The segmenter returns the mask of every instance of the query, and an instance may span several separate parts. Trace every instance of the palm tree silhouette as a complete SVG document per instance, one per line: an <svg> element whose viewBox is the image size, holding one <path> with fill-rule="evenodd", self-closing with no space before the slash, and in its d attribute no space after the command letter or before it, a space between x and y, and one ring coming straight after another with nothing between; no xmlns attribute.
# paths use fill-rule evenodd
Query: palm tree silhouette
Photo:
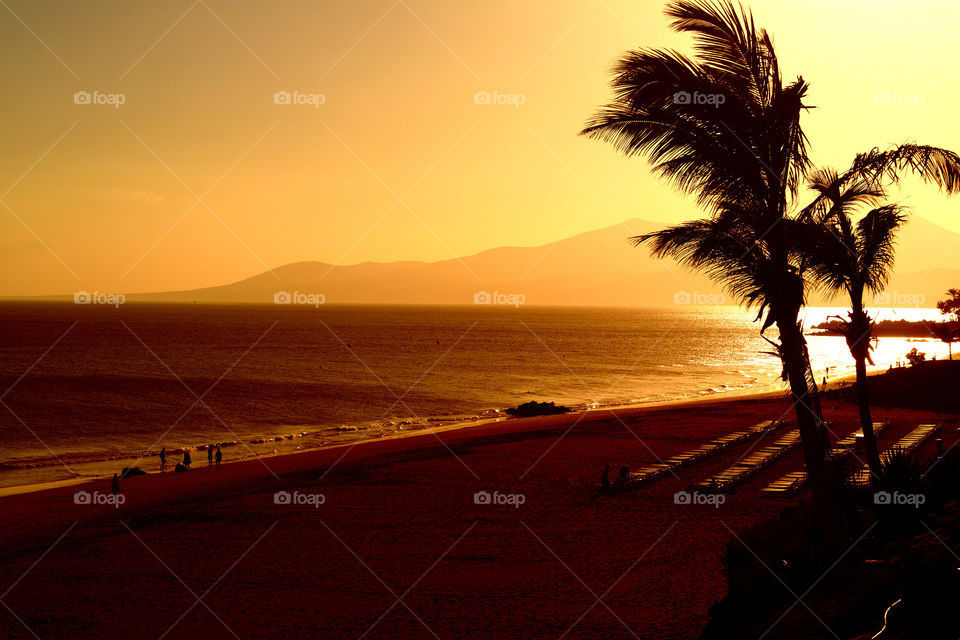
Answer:
<svg viewBox="0 0 960 640"><path fill-rule="evenodd" d="M938 301L936 305L941 314L948 316L953 316L953 320L944 322L934 323L928 328L932 335L948 345L948 358L952 361L952 343L956 341L960 336L960 289L950 288L947 293L948 298L942 301Z"/></svg>
<svg viewBox="0 0 960 640"><path fill-rule="evenodd" d="M806 343L797 317L804 302L804 285L786 215L788 200L794 197L810 164L806 140L799 122L808 85L800 78L785 86L769 34L755 26L751 13L728 3L712 4L682 0L666 7L674 30L694 35L697 61L672 51L640 50L627 53L616 67L613 83L615 100L597 113L581 133L610 142L627 156L644 155L652 162L654 171L683 191L694 195L711 217L634 238L636 244L649 243L655 256L670 256L724 284L741 303L758 308L758 320L765 315L761 332L776 324L780 335L777 347L791 392L808 472L814 491L826 498L825 454L827 443L816 401L816 386L808 372Z"/></svg>
<svg viewBox="0 0 960 640"><path fill-rule="evenodd" d="M929 332L938 340L948 345L948 360L952 360L952 344L957 341L960 331L960 327L958 327L956 322L936 322L928 325Z"/></svg>
<svg viewBox="0 0 960 640"><path fill-rule="evenodd" d="M855 175L844 182L833 169L822 169L811 174L809 187L819 194L814 202L800 213L799 219L810 224L811 242L808 248L806 268L814 280L830 294L846 293L852 307L846 319L840 318L840 330L855 361L859 413L868 464L876 478L883 469L873 428L865 366L874 364L871 356L874 322L864 307L864 291L881 292L889 279L895 259L894 246L897 232L907 220L905 210L896 204L886 204L872 209L856 219L863 207L882 202L886 194L882 188L862 175Z"/></svg>
<svg viewBox="0 0 960 640"><path fill-rule="evenodd" d="M808 86L801 77L785 85L768 32L755 26L751 12L726 1L713 4L699 0L678 0L665 9L674 30L693 34L697 59L673 51L644 49L626 53L616 66L613 80L614 100L595 114L581 134L609 142L628 156L646 156L654 171L685 193L692 194L710 217L633 238L636 244L648 244L657 257L671 257L723 284L738 301L757 310L762 333L776 324L780 341L774 343L782 362L802 440L804 459L816 502L824 506L831 498L825 458L828 444L799 314L805 300L804 270L809 266L807 223L787 211L811 165L800 121ZM897 179L907 169L953 193L960 190L960 156L934 147L903 145L884 151L875 149L857 156L849 170L835 179L836 188L850 191L857 182L872 190ZM814 210L831 202L829 194L821 193L807 209Z"/></svg>

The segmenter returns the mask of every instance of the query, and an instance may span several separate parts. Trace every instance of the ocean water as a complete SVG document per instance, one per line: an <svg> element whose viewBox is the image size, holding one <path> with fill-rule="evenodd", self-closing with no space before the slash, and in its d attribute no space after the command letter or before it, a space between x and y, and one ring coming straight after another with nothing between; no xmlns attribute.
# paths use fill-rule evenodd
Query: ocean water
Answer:
<svg viewBox="0 0 960 640"><path fill-rule="evenodd" d="M747 311L731 307L607 308L287 306L125 304L119 307L60 303L2 303L0 313L0 486L108 473L135 462L148 471L158 468L156 453L163 445L175 462L181 450L222 442L227 460L376 437L473 420L503 418L502 409L532 400L553 401L578 408L674 400L737 391L778 389L780 367ZM842 338L810 336L810 350L819 378L828 366L832 377L853 372ZM875 357L880 369L901 358L913 346L942 358L947 346L932 341L917 345L900 339L881 339ZM936 310L912 309L882 311L880 318L934 318ZM807 327L839 310L809 309ZM203 451L192 454L195 464L206 464Z"/></svg>

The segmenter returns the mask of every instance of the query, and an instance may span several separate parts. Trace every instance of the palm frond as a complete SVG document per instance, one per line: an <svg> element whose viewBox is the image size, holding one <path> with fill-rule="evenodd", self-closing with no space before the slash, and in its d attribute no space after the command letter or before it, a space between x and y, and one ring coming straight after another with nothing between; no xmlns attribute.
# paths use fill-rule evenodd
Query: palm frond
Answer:
<svg viewBox="0 0 960 640"><path fill-rule="evenodd" d="M751 13L729 2L708 2L704 0L680 0L667 8L674 30L693 34L697 58L690 58L671 51L640 49L626 53L614 68L613 101L600 109L588 122L580 134L609 142L626 156L644 155L652 164L655 171L683 192L695 194L700 204L713 214L725 203L760 205L782 216L785 209L785 192L794 196L809 165L807 141L798 123L808 85L801 78L784 88L770 37L755 26Z"/></svg>
<svg viewBox="0 0 960 640"><path fill-rule="evenodd" d="M949 194L960 193L960 157L955 152L938 147L912 144L902 144L885 151L875 148L865 153L858 154L846 176L850 178L860 176L875 184L891 183L896 185L907 171L917 175L927 182L935 185Z"/></svg>
<svg viewBox="0 0 960 640"><path fill-rule="evenodd" d="M857 247L860 280L866 288L874 292L881 292L887 282L895 260L895 241L898 230L906 223L907 218L904 207L891 204L871 210L859 220L856 226Z"/></svg>
<svg viewBox="0 0 960 640"><path fill-rule="evenodd" d="M731 3L715 4L700 0L683 0L669 5L665 11L667 16L673 18L671 26L675 31L689 33L694 36L696 52L704 64L737 82L743 87L748 88L761 100L769 100L769 77L772 71L779 77L776 58L772 53L772 44L766 32L756 27L752 15L741 6L739 8Z"/></svg>
<svg viewBox="0 0 960 640"><path fill-rule="evenodd" d="M842 178L834 168L826 167L811 171L808 176L808 188L816 193L814 200L800 211L797 217L818 224L841 215L850 215L858 206L866 204L879 204L886 195L883 189L858 174Z"/></svg>

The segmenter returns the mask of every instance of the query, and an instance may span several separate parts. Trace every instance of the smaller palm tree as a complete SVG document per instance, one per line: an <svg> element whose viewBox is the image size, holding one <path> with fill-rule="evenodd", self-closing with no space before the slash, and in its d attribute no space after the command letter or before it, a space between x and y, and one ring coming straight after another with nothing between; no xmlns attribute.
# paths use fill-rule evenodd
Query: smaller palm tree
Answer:
<svg viewBox="0 0 960 640"><path fill-rule="evenodd" d="M941 314L948 316L952 316L952 320L933 324L929 329L935 337L948 345L949 360L952 360L952 343L960 339L960 289L950 288L947 293L948 299L937 302L937 307Z"/></svg>
<svg viewBox="0 0 960 640"><path fill-rule="evenodd" d="M956 322L938 322L928 325L929 332L938 340L948 345L948 359L952 361L952 344L960 338L960 327L958 327Z"/></svg>
<svg viewBox="0 0 960 640"><path fill-rule="evenodd" d="M880 474L882 467L870 411L866 367L873 364L872 352L874 321L864 307L864 295L867 290L877 293L883 290L889 278L895 259L894 246L897 232L906 222L905 210L896 204L886 204L873 208L857 219L863 207L881 202L885 193L873 183L863 178L842 181L835 171L827 169L812 173L810 187L821 196L801 214L801 219L809 225L807 268L816 282L831 293L846 293L852 306L846 319L841 318L840 330L856 363L857 392L861 426L869 467L874 474Z"/></svg>

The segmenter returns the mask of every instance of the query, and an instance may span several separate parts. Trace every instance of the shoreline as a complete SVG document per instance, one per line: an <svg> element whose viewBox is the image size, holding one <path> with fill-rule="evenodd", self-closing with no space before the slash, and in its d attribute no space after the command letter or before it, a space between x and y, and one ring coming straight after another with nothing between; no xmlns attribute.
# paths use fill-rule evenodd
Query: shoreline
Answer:
<svg viewBox="0 0 960 640"><path fill-rule="evenodd" d="M338 450L347 447L352 448L379 442L402 440L454 431L467 431L493 424L519 425L517 432L523 432L522 426L530 421L536 421L536 428L546 428L564 426L575 423L591 422L599 418L609 418L610 414L617 413L626 418L657 410L667 411L694 408L707 404L740 401L760 401L778 399L788 391L745 389L735 389L729 391L685 398L618 405L608 405L560 414L516 418L503 415L475 420L465 420L443 425L426 427L422 429L401 431L378 437L374 436L310 447L294 451L283 451L260 454L250 454L223 462L223 467L255 461L309 455L319 451ZM0 498L92 483L100 483L111 478L111 474L103 474L11 485L0 488ZM147 471L146 476L163 476L170 472ZM204 469L199 458L194 464L194 472ZM143 458L116 458L117 462L147 459ZM172 461L167 464L172 468L176 466L176 462ZM116 473L122 468L118 466Z"/></svg>
<svg viewBox="0 0 960 640"><path fill-rule="evenodd" d="M376 442L397 440L461 430L469 430L491 424L502 423L521 425L528 420L547 421L538 426L562 426L577 422L589 422L596 418L588 414L626 412L626 416L642 415L644 411L694 408L706 404L742 401L760 401L784 398L789 393L787 389L770 389L770 385L763 385L767 388L734 389L683 398L601 406L560 414L521 418L507 417L501 408L500 415L475 419L462 419L450 418L451 423L435 426L427 426L421 429L397 431L388 435L362 437L355 440L312 446L297 450L247 454L222 463L227 466L252 461L304 455L325 450L333 450L370 444ZM0 498L108 480L112 474L103 474L9 485L0 488ZM850 383L855 381L855 374L846 374L827 379L831 386L840 383ZM147 459L156 456L152 454L138 458L115 458L116 462ZM885 374L885 368L867 372L869 376ZM148 471L147 476L165 475L156 471ZM202 461L198 459L194 465L199 471ZM427 418L427 425L431 419L440 422L441 418ZM177 463L173 461L168 464L173 468ZM252 444L241 441L236 445ZM310 436L317 432L305 432ZM118 465L117 474L122 467Z"/></svg>

